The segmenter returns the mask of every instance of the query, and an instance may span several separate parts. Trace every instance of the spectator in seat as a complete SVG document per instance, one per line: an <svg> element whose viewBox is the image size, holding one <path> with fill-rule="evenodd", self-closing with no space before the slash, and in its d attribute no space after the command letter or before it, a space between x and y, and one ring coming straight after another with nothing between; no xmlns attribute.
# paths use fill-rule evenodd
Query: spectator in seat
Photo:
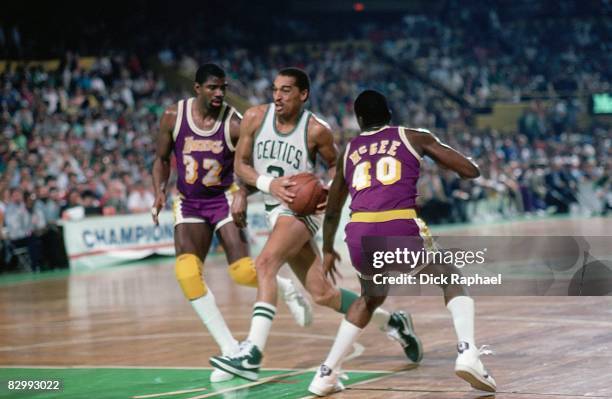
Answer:
<svg viewBox="0 0 612 399"><path fill-rule="evenodd" d="M154 201L154 197L152 193L146 189L142 181L137 181L134 185L133 189L129 195L127 203L129 211L132 213L138 213L149 212L152 206Z"/></svg>

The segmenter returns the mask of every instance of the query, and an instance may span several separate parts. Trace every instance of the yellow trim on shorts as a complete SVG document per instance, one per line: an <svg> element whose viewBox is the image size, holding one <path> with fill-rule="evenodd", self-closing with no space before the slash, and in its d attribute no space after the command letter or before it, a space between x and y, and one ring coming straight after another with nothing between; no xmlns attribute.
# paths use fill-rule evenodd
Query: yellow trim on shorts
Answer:
<svg viewBox="0 0 612 399"><path fill-rule="evenodd" d="M176 223L179 217L179 208L180 196L178 197L176 197L173 201L172 207L173 211L173 215L175 223Z"/></svg>
<svg viewBox="0 0 612 399"><path fill-rule="evenodd" d="M231 194L232 194L240 190L240 188L235 182L231 184L226 191L227 191Z"/></svg>
<svg viewBox="0 0 612 399"><path fill-rule="evenodd" d="M381 222L385 222L398 219L417 219L417 212L413 209L401 209L399 210L394 210L375 212L356 212L351 215L351 222L363 222L370 223Z"/></svg>

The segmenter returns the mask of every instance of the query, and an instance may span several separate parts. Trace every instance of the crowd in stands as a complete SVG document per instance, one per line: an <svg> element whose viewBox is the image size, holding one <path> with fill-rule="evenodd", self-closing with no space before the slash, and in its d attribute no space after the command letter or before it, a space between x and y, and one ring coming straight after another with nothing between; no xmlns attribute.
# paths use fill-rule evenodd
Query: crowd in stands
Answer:
<svg viewBox="0 0 612 399"><path fill-rule="evenodd" d="M161 112L179 96L166 89L164 82L142 67L139 58L120 55L99 58L89 70L81 69L78 56L68 53L57 70L47 71L41 67L17 68L2 74L0 97L0 124L2 128L0 146L0 213L3 217L2 235L16 247L29 246L33 270L40 268L42 261L57 265L57 256L38 256L57 247L58 221L62 219L78 219L86 216L109 215L148 211L153 201L150 170L155 153L155 136ZM46 239L49 233L54 239Z"/></svg>
<svg viewBox="0 0 612 399"><path fill-rule="evenodd" d="M275 46L262 49L242 48L172 50L167 45L157 53L157 62L191 74L199 62L216 61L229 73L230 89L254 104L270 102L272 81L278 68L291 65L304 68L311 75L312 89L308 105L331 124L340 147L358 130L351 103L363 88L376 88L387 95L394 112L393 123L429 129L455 148L475 158L483 173L476 181L464 181L425 162L419 189L420 214L431 223L454 223L554 213L601 215L611 209L612 131L609 125L578 126L578 114L586 112L581 95L597 91L610 92L612 54L609 39L612 28L610 21L589 18L507 21L494 11L478 12L477 7L465 7L444 17L408 16L396 25L364 24L341 41ZM58 220L148 211L153 201L150 176L158 120L165 107L188 94L171 91L139 56L119 52L99 57L90 69L81 68L77 54L67 53L56 71L39 67L10 69L0 75L0 197L0 238L10 245L29 248L33 269L65 262L55 250L59 241ZM493 100L516 101L533 98L511 134L473 128L473 114L426 80L439 84L466 101L473 109L490 105Z"/></svg>

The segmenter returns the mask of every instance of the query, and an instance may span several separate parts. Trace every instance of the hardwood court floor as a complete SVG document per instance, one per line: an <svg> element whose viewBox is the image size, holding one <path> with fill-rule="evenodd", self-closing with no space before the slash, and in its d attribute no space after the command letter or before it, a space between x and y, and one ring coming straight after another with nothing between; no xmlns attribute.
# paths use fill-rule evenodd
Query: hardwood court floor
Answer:
<svg viewBox="0 0 612 399"><path fill-rule="evenodd" d="M240 381L219 388L208 385L208 358L218 352L212 340L180 292L174 277L172 258L146 265L116 267L93 272L20 282L0 282L0 379L4 385L7 379L64 378L65 394L15 393L0 389L0 397L108 397L127 398L163 392L161 398L230 397L308 398L306 387L312 374L307 372L323 360L332 342L340 321L340 315L320 307L315 307L315 321L311 327L303 329L294 324L284 305L280 306L263 362L269 379L246 388L246 382ZM365 330L344 369L362 371L350 374L349 389L334 398L474 398L479 397L514 398L612 398L612 298L606 297L477 297L476 337L478 345L489 344L496 355L483 357L485 364L497 380L499 392L493 397L474 390L454 375L455 339L451 320L441 297L390 297L384 307L410 311L425 348L425 357L419 367L409 364L398 345L371 325ZM232 285L221 256L209 259L205 268L206 278L229 325L237 338L243 339L247 333L255 290ZM452 230L452 234L543 234L547 233L598 235L610 234L611 218L576 220L529 221ZM356 289L357 282L347 265L343 265L343 286ZM146 369L158 370L145 376ZM175 393L195 388L194 392Z"/></svg>

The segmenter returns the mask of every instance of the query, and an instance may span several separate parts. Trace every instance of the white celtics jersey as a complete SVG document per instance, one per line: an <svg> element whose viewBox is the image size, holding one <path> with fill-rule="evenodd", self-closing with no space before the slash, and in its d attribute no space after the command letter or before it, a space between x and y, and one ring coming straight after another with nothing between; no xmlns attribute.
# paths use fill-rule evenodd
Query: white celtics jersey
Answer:
<svg viewBox="0 0 612 399"><path fill-rule="evenodd" d="M256 134L253 146L253 166L258 173L275 177L288 176L303 172L314 172L314 160L310 158L307 143L307 129L309 120L312 115L310 111L304 109L294 129L288 133L279 133L275 125L275 106L272 102L268 107L262 124ZM267 208L279 204L278 200L269 194L264 194L264 198Z"/></svg>

